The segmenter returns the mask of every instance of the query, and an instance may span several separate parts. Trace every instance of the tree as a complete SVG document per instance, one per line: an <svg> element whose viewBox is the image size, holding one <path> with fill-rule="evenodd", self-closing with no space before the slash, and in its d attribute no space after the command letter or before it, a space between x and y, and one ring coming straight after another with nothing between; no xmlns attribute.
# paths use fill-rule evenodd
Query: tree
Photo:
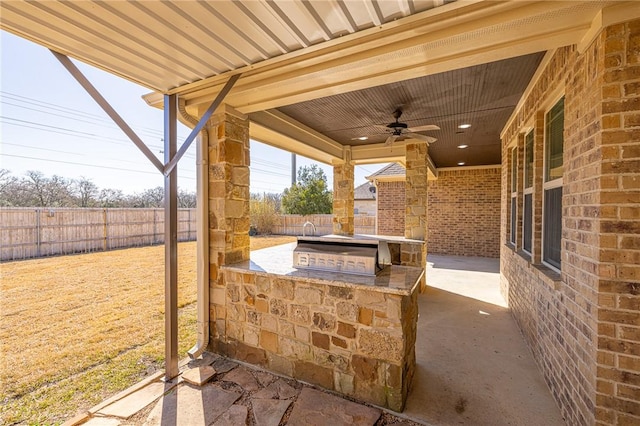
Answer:
<svg viewBox="0 0 640 426"><path fill-rule="evenodd" d="M74 194L76 199L76 204L80 207L92 207L96 205L96 198L98 195L98 187L89 179L85 177L82 177L78 179L73 181L74 190Z"/></svg>
<svg viewBox="0 0 640 426"><path fill-rule="evenodd" d="M262 194L251 194L250 203L250 212L251 224L259 234L271 234L276 223L277 217L280 210L281 198L281 194L266 193Z"/></svg>
<svg viewBox="0 0 640 426"><path fill-rule="evenodd" d="M189 191L184 190L180 189L177 194L178 206L180 208L195 208L197 204L197 196L195 192Z"/></svg>
<svg viewBox="0 0 640 426"><path fill-rule="evenodd" d="M282 206L285 213L290 214L310 215L311 214L324 214L332 212L332 195L327 186L326 177L323 171L316 165L301 167L298 172L298 182L294 184L289 188L285 189L282 198Z"/></svg>
<svg viewBox="0 0 640 426"><path fill-rule="evenodd" d="M20 190L20 184L17 178L11 175L9 170L4 168L0 170L0 206L6 207L9 206L15 206L19 202Z"/></svg>
<svg viewBox="0 0 640 426"><path fill-rule="evenodd" d="M98 201L100 206L104 208L116 208L125 206L125 197L122 190L116 189L102 189L98 196Z"/></svg>
<svg viewBox="0 0 640 426"><path fill-rule="evenodd" d="M71 192L71 182L63 177L55 175L48 179L41 171L26 171L27 178L23 182L23 186L26 190L29 196L27 205L37 207L65 207L73 204L73 198Z"/></svg>

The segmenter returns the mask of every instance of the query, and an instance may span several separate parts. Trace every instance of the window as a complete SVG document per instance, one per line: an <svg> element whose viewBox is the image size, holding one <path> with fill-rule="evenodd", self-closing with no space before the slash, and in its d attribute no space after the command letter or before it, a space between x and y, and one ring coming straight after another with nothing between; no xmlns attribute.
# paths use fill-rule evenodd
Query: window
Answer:
<svg viewBox="0 0 640 426"><path fill-rule="evenodd" d="M542 225L543 229L542 236L543 262L559 270L561 266L562 206L563 143L564 121L564 97L557 102L545 116L545 151L543 211Z"/></svg>
<svg viewBox="0 0 640 426"><path fill-rule="evenodd" d="M532 129L525 137L524 180L524 194L523 217L523 231L522 238L523 250L531 255L532 249L533 215L533 168L534 146L534 132Z"/></svg>
<svg viewBox="0 0 640 426"><path fill-rule="evenodd" d="M517 217L517 172L518 168L517 161L517 148L513 148L511 152L511 194L510 227L510 243L515 245L516 241Z"/></svg>

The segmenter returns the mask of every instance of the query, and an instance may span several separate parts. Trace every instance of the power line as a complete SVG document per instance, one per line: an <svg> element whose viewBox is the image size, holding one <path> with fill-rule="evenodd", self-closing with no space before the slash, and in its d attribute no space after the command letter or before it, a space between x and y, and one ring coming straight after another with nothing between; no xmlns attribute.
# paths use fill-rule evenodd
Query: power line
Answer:
<svg viewBox="0 0 640 426"><path fill-rule="evenodd" d="M28 149L39 150L51 152L55 152L65 154L75 155L83 157L87 157L88 155L84 153L73 152L69 151L58 150L46 148L37 147L21 144L11 143L2 141L4 145L16 146ZM142 161L133 161L110 157L101 157L102 160L108 160L131 164L140 165ZM195 172L195 168L181 168L181 170L186 171ZM188 164L192 165L194 163L181 163L180 165ZM91 166L90 164L86 164L84 165Z"/></svg>
<svg viewBox="0 0 640 426"><path fill-rule="evenodd" d="M97 165L57 160L42 158L27 156L0 153L0 156L19 158L42 161L81 166L105 169L124 171L162 176L157 172L145 171L141 170L129 169L111 166ZM186 176L181 176L181 178L191 180L195 180L195 178Z"/></svg>
<svg viewBox="0 0 640 426"><path fill-rule="evenodd" d="M104 123L98 122L98 120L84 120L78 117L61 114L56 114L56 113L35 108L31 108L3 101L2 104L9 105L28 110L43 113L48 115L46 116L52 116L64 118L71 120L75 122L80 122L111 129L117 129L117 127L107 120L99 120L100 121L104 121ZM146 130L141 131L138 129L141 134L145 134L149 137L161 137L163 132L152 133Z"/></svg>
<svg viewBox="0 0 640 426"><path fill-rule="evenodd" d="M0 116L0 122L3 122L4 124L33 129L51 133L61 134L66 136L79 137L90 139L112 144L132 147L134 146L130 141L125 139L107 138L95 134L62 127L48 125L26 120L17 119L12 117ZM163 146L151 144L147 144L148 148L163 149ZM191 158L195 158L194 154L188 152L184 155ZM14 121L18 123L6 122L5 120Z"/></svg>
<svg viewBox="0 0 640 426"><path fill-rule="evenodd" d="M13 100L37 106L44 106L63 112L73 112L71 113L82 115L88 118L94 118L97 120L110 123L114 123L109 119L100 115L88 113L85 111L75 109L60 105L47 102L37 99L31 98L16 94L0 90L0 94ZM141 126L135 126L137 127L146 129L152 132L157 133L162 137L163 131L153 128Z"/></svg>

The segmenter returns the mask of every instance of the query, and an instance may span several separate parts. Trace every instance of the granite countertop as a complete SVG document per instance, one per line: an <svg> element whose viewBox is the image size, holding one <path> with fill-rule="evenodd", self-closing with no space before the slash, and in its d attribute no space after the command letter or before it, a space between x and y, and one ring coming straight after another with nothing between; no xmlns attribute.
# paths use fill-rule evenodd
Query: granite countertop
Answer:
<svg viewBox="0 0 640 426"><path fill-rule="evenodd" d="M248 272L281 275L298 280L318 281L324 284L346 287L359 288L366 286L375 291L404 295L409 295L416 290L424 272L423 268L395 265L388 266L376 276L369 276L303 269L297 269L293 267L293 252L296 242L250 252L250 261L246 261L224 266L221 268L244 273Z"/></svg>
<svg viewBox="0 0 640 426"><path fill-rule="evenodd" d="M343 242L347 241L360 242L370 242L379 241L395 243L420 244L425 242L421 240L410 239L400 236L377 235L363 234L355 234L351 236L347 236L332 234L317 236L301 236L297 238L312 241L334 241Z"/></svg>

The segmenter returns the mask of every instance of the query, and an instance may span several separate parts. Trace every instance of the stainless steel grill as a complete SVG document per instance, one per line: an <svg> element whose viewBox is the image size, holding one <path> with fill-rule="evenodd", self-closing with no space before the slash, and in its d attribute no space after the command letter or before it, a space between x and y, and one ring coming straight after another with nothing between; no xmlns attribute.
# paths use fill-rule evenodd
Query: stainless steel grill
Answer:
<svg viewBox="0 0 640 426"><path fill-rule="evenodd" d="M391 263L387 242L370 239L360 239L324 236L326 237L298 237L298 242L293 254L293 267L298 268L345 273L363 275L375 275Z"/></svg>

